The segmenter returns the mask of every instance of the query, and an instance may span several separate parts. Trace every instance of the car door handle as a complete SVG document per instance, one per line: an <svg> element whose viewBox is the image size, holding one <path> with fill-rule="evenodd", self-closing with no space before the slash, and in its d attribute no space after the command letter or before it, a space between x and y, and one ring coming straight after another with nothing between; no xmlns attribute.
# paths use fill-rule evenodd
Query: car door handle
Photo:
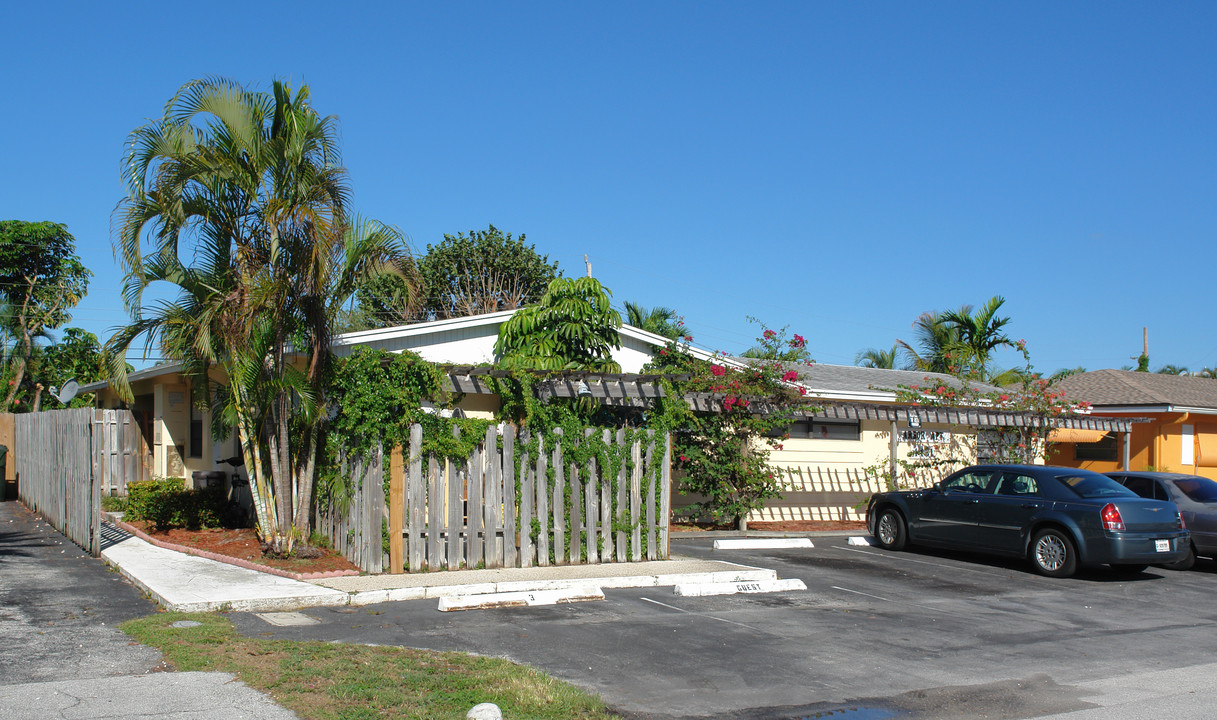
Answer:
<svg viewBox="0 0 1217 720"><path fill-rule="evenodd" d="M979 504L981 500L977 499L970 499L965 501L968 504Z"/></svg>
<svg viewBox="0 0 1217 720"><path fill-rule="evenodd" d="M1042 505L1038 503L1025 503L1020 505L1021 508L1028 509L1034 509L1042 507Z"/></svg>

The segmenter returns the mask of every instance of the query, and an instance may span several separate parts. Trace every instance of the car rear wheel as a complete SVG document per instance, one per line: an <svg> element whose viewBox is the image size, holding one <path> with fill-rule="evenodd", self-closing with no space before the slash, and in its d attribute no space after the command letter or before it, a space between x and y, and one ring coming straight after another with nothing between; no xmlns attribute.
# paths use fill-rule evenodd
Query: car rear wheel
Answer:
<svg viewBox="0 0 1217 720"><path fill-rule="evenodd" d="M875 526L875 537L880 546L889 550L900 550L904 548L907 542L907 531L903 517L894 509L888 508L881 512Z"/></svg>
<svg viewBox="0 0 1217 720"><path fill-rule="evenodd" d="M1189 542L1188 552L1185 557L1175 562L1162 564L1165 569L1182 571L1189 570L1194 566L1196 561L1195 549Z"/></svg>
<svg viewBox="0 0 1217 720"><path fill-rule="evenodd" d="M1038 572L1048 577L1063 578L1073 575L1077 567L1076 550L1072 540L1061 531L1049 528L1041 531L1035 535L1031 545L1030 557Z"/></svg>

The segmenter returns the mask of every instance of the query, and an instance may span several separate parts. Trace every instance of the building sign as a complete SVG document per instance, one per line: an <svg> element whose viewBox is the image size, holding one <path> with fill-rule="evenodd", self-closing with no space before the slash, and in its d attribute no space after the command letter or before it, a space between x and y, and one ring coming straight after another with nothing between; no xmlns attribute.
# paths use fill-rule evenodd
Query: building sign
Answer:
<svg viewBox="0 0 1217 720"><path fill-rule="evenodd" d="M908 444L949 444L951 441L951 432L944 430L910 429L905 429L900 431L899 438L900 442Z"/></svg>
<svg viewBox="0 0 1217 720"><path fill-rule="evenodd" d="M915 428L901 430L899 434L899 442L909 445L907 456L912 459L932 459L937 456L936 447L951 444L951 432L942 430L931 430Z"/></svg>

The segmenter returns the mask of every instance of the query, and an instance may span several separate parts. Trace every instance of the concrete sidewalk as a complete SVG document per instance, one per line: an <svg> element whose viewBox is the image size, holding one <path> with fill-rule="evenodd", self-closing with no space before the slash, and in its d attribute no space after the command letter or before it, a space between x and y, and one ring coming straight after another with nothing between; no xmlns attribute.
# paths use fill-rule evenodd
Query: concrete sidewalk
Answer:
<svg viewBox="0 0 1217 720"><path fill-rule="evenodd" d="M682 558L634 563L430 572L413 574L349 576L310 581L299 581L158 547L107 524L102 557L167 610L184 612L233 611L279 611L321 606L362 605L393 601L507 593L582 589L592 586L602 588L648 587L714 583L766 582L777 579L774 571L721 561Z"/></svg>

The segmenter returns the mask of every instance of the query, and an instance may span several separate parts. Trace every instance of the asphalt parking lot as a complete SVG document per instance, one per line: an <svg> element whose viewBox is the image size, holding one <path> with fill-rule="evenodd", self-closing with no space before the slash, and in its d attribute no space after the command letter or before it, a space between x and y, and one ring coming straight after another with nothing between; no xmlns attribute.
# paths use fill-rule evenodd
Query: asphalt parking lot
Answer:
<svg viewBox="0 0 1217 720"><path fill-rule="evenodd" d="M673 540L673 554L720 559L775 569L780 577L803 579L806 592L679 598L668 588L606 590L606 602L454 613L438 613L434 601L411 601L356 608L315 608L305 612L318 623L300 627L276 627L249 613L232 615L242 632L272 637L397 645L500 656L526 663L599 693L612 707L630 718L855 718L1026 718L1091 709L1095 717L1153 717L1175 702L1214 696L1217 608L1217 564L1202 560L1193 571L1180 573L1153 568L1138 574L1119 574L1106 569L1083 570L1074 578L1059 580L1034 575L1025 563L938 551L887 552L877 548L849 546L844 537L816 538L814 549L714 552L708 540Z"/></svg>

